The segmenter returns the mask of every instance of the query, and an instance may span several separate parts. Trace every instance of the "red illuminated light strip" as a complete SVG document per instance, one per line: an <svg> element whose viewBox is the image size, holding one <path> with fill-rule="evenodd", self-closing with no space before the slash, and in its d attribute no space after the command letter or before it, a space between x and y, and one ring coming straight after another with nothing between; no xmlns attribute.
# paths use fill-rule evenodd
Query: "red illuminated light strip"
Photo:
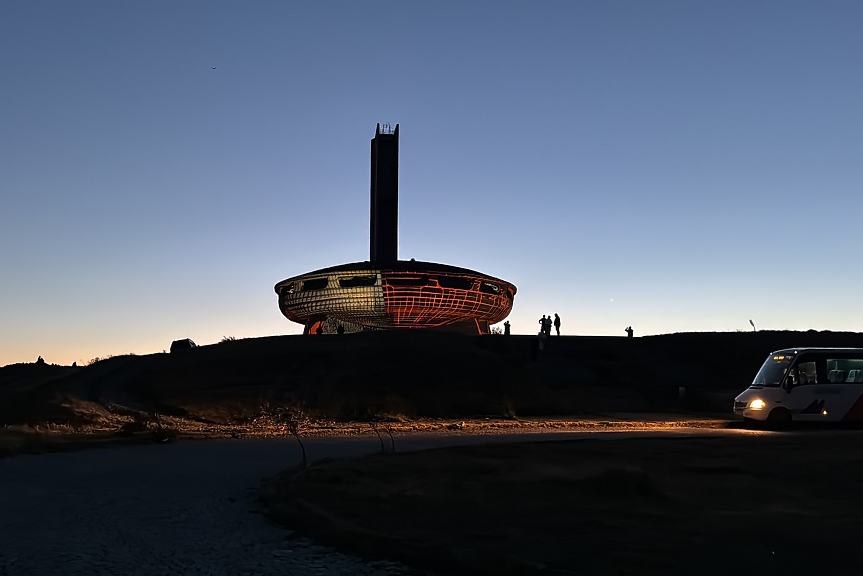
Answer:
<svg viewBox="0 0 863 576"><path fill-rule="evenodd" d="M487 294L473 287L463 291L458 289L442 288L435 279L430 279L430 284L423 286L394 286L388 282L388 278L417 278L418 274L391 274L382 275L385 306L388 314L394 321L394 325L403 326L411 324L415 327L431 327L458 322L474 317L478 314L491 317L482 321L493 321L497 316L505 314L508 303L505 294ZM473 286L480 286L484 280L480 278L471 278ZM465 292L464 296L458 297L459 292Z"/></svg>

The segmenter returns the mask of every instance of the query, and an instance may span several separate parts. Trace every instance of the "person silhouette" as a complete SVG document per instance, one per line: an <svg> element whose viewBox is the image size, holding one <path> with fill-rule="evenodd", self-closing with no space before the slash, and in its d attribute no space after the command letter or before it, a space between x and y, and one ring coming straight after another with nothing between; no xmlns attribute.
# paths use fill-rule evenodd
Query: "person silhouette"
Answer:
<svg viewBox="0 0 863 576"><path fill-rule="evenodd" d="M546 335L550 337L551 335L551 331L553 323L552 319L550 314L546 317L544 325Z"/></svg>
<svg viewBox="0 0 863 576"><path fill-rule="evenodd" d="M504 322L504 335L509 336L510 334L510 330L511 326L509 321L508 320Z"/></svg>
<svg viewBox="0 0 863 576"><path fill-rule="evenodd" d="M540 333L545 333L546 321L546 317L544 314L540 320L539 319L540 329Z"/></svg>
<svg viewBox="0 0 863 576"><path fill-rule="evenodd" d="M558 336L560 336L560 332L561 322L560 318L556 312L554 315L554 320L553 324L555 328L557 337Z"/></svg>
<svg viewBox="0 0 863 576"><path fill-rule="evenodd" d="M628 326L625 330L626 333L628 338L632 338L633 336L633 332L634 332L631 326Z"/></svg>

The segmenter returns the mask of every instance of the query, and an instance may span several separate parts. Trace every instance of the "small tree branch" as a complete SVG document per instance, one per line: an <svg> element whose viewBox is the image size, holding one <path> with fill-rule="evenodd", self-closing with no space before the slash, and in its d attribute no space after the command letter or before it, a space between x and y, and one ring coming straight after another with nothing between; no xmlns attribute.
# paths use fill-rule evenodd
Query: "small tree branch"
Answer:
<svg viewBox="0 0 863 576"><path fill-rule="evenodd" d="M385 433L390 437L391 443L392 454L393 453L395 453L395 446L393 433L391 425L388 423L384 423L383 425Z"/></svg>
<svg viewBox="0 0 863 576"><path fill-rule="evenodd" d="M381 448L381 453L385 453L385 446L381 435L378 429L376 421L373 420L369 422L370 426L376 434L379 439L380 444Z"/></svg>

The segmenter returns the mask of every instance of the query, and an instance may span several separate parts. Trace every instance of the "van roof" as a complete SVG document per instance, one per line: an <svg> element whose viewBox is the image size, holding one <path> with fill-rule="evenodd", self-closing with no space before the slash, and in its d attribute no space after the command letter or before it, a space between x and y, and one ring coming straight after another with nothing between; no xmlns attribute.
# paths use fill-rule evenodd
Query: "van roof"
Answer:
<svg viewBox="0 0 863 576"><path fill-rule="evenodd" d="M795 348L786 348L771 352L771 354L788 353L794 352L795 353L799 353L808 351L817 352L863 353L863 348L819 347L797 347Z"/></svg>

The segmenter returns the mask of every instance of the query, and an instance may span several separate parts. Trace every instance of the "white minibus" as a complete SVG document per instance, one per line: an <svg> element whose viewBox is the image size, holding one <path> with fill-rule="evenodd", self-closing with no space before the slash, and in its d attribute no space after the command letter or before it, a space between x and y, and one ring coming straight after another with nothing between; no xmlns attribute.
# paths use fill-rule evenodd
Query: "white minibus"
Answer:
<svg viewBox="0 0 863 576"><path fill-rule="evenodd" d="M734 412L746 421L762 421L777 427L793 422L832 422L863 421L863 348L796 348L776 351L769 355L758 372L751 386L736 397L734 403Z"/></svg>

